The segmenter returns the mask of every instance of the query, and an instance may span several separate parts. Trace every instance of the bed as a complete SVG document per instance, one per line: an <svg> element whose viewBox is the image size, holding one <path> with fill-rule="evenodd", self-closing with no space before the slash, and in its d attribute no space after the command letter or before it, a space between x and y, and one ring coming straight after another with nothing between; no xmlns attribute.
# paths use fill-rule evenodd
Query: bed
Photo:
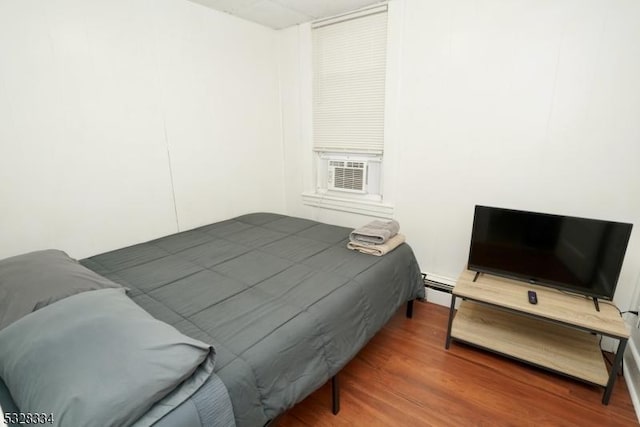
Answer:
<svg viewBox="0 0 640 427"><path fill-rule="evenodd" d="M253 213L81 260L83 266L127 288L127 295L153 317L175 327L182 334L210 345L215 351L214 377L223 383L229 396L236 426L265 426L335 376L405 303L425 296L418 264L410 247L406 243L381 258L348 250L346 246L351 229L272 213ZM203 388L158 422L157 425L196 425L206 403L207 386Z"/></svg>

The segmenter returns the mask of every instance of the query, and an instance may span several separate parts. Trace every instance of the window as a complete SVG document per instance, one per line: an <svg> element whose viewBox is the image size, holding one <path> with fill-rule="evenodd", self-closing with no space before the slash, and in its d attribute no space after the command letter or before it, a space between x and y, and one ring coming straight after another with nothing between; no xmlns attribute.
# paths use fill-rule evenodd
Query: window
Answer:
<svg viewBox="0 0 640 427"><path fill-rule="evenodd" d="M322 152L331 152L382 153L384 144L384 127L387 21L386 5L338 18L317 22L312 26L313 48L313 124L314 150Z"/></svg>
<svg viewBox="0 0 640 427"><path fill-rule="evenodd" d="M369 202L382 202L381 178L384 143L386 56L387 44L387 4L364 9L353 13L315 22L312 26L313 70L313 148L316 158L316 190L318 194Z"/></svg>

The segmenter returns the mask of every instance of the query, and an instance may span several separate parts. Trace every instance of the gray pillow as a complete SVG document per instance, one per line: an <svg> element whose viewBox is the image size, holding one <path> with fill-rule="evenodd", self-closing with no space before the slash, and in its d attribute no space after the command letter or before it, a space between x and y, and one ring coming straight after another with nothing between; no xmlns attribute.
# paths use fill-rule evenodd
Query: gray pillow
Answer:
<svg viewBox="0 0 640 427"><path fill-rule="evenodd" d="M154 318L126 296L123 289L104 289L77 294L59 301L21 318L0 332L0 374L7 386L20 412L52 414L53 425L70 426L119 426L130 425L142 416L157 402L163 399L161 407L156 407L152 418L144 418L151 424L195 393L210 378L214 365L214 351L209 345L183 335L173 327Z"/></svg>
<svg viewBox="0 0 640 427"><path fill-rule="evenodd" d="M63 251L50 249L41 251L33 252L0 260L0 330L19 319L36 310L68 296L87 291L108 288L120 288L122 286L99 275L81 265L70 257Z"/></svg>

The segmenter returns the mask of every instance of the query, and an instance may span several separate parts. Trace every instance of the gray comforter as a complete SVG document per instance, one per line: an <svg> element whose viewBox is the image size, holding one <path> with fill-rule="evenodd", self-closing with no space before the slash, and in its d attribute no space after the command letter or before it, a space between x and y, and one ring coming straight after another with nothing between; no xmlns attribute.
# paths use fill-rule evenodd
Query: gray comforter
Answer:
<svg viewBox="0 0 640 427"><path fill-rule="evenodd" d="M257 213L243 216L82 260L83 265L129 288L132 299L155 317L172 325L185 334L210 344L217 350L215 372L228 388L238 426L261 426L307 396L339 371L368 341L406 301L425 296L418 265L410 247L404 244L381 258L349 251L346 246L351 229L269 213Z"/></svg>

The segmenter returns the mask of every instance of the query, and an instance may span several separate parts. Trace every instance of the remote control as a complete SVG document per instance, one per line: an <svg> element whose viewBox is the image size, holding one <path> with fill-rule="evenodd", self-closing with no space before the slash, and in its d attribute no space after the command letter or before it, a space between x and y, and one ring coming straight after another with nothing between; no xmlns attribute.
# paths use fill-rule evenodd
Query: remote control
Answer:
<svg viewBox="0 0 640 427"><path fill-rule="evenodd" d="M528 291L528 297L529 303L533 304L537 304L537 295L535 291L530 291L532 290Z"/></svg>

